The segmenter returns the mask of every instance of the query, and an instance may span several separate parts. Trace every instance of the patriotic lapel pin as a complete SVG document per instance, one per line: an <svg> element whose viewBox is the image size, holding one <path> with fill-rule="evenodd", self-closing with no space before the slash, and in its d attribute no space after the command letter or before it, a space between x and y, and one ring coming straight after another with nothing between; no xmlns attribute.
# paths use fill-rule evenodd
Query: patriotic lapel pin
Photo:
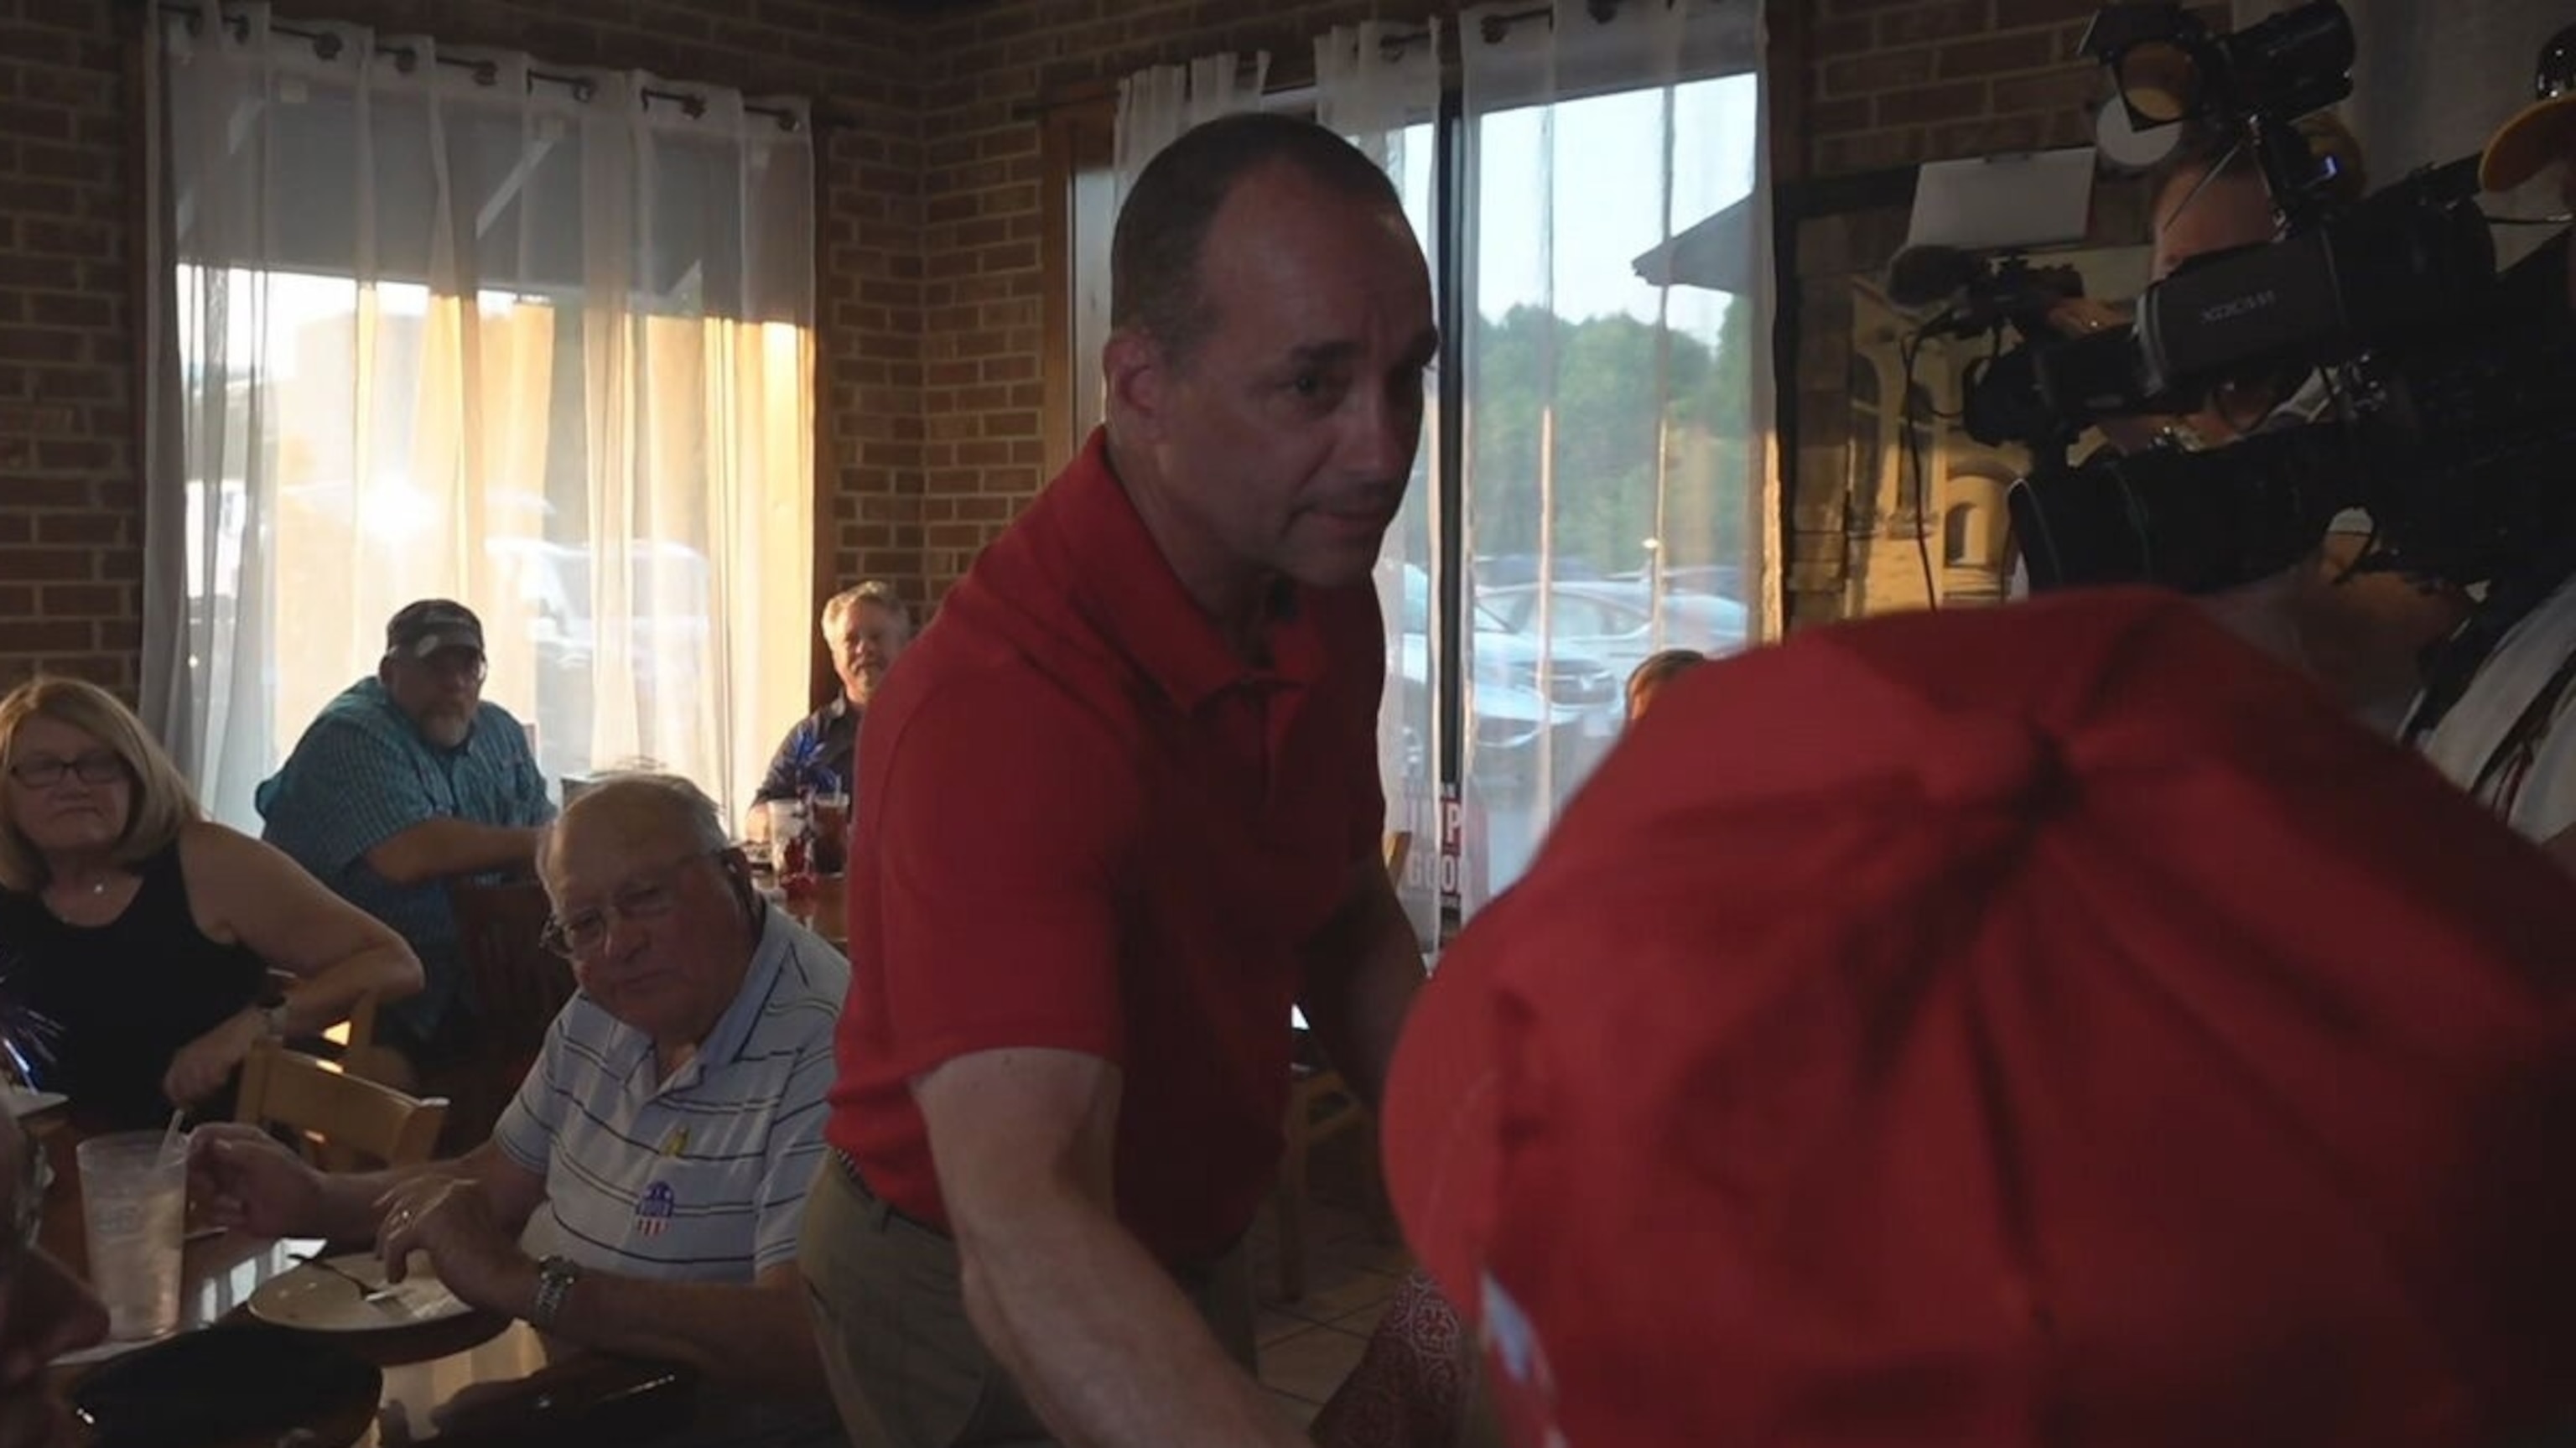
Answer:
<svg viewBox="0 0 2576 1448"><path fill-rule="evenodd" d="M667 1182L657 1181L649 1186L638 1202L634 1225L636 1234L646 1239L660 1235L668 1226L676 1207L675 1193Z"/></svg>

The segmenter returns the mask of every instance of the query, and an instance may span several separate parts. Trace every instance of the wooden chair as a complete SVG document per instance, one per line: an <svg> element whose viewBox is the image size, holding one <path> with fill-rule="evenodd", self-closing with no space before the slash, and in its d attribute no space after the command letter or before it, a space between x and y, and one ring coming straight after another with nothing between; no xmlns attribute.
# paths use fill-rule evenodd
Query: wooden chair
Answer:
<svg viewBox="0 0 2576 1448"><path fill-rule="evenodd" d="M366 1166L404 1166L430 1160L448 1107L444 1099L417 1099L394 1089L350 1075L317 1058L263 1040L244 1061L237 1097L237 1121L294 1132L308 1159L328 1171L351 1171Z"/></svg>
<svg viewBox="0 0 2576 1448"><path fill-rule="evenodd" d="M539 941L552 907L542 887L532 881L489 884L455 882L448 889L459 935L459 959L476 1014L473 1057L423 1086L444 1091L457 1105L450 1119L450 1146L469 1147L482 1141L534 1063L548 1027L577 990L568 964L545 950Z"/></svg>
<svg viewBox="0 0 2576 1448"><path fill-rule="evenodd" d="M367 991L353 1004L346 1018L324 1027L317 1038L303 1044L325 1059L346 1061L350 1056L363 1056L374 1050L374 1034L381 1001L375 992ZM283 994L298 982L298 978L290 973L273 969L268 972L269 983L276 993Z"/></svg>
<svg viewBox="0 0 2576 1448"><path fill-rule="evenodd" d="M1292 1064L1288 1107L1284 1127L1286 1145L1275 1195L1279 1237L1279 1289L1282 1300L1299 1301L1305 1291L1311 1149L1349 1131L1371 1128L1368 1110L1342 1076L1320 1060L1302 1060ZM1400 881L1412 839L1410 831L1396 831L1384 837L1384 858L1390 877Z"/></svg>

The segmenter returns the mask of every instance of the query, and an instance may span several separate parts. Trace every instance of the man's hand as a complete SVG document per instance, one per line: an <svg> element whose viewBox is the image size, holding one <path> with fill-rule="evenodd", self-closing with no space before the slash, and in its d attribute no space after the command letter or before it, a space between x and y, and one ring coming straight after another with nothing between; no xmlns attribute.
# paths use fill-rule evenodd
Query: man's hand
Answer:
<svg viewBox="0 0 2576 1448"><path fill-rule="evenodd" d="M173 1058L163 1077L162 1089L167 1100L178 1106L196 1105L219 1090L266 1032L258 1010L245 1008L182 1047Z"/></svg>
<svg viewBox="0 0 2576 1448"><path fill-rule="evenodd" d="M377 1201L381 1214L377 1248L388 1283L404 1280L412 1251L426 1252L440 1281L459 1298L482 1310L524 1318L534 1298L537 1267L502 1227L489 1195L477 1181L461 1176L425 1175L404 1181Z"/></svg>
<svg viewBox="0 0 2576 1448"><path fill-rule="evenodd" d="M281 1144L249 1125L223 1123L201 1126L191 1134L189 1154L189 1194L211 1224L270 1238L316 1231L323 1213L323 1187L320 1174Z"/></svg>

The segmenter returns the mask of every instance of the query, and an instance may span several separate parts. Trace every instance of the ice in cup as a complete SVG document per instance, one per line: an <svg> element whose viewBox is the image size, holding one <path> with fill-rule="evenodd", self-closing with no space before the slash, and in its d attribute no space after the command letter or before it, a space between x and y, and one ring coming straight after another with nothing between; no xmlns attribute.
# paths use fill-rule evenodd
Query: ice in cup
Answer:
<svg viewBox="0 0 2576 1448"><path fill-rule="evenodd" d="M803 801L796 799L773 799L764 803L769 839L774 849L781 847L789 840L804 835L806 826Z"/></svg>
<svg viewBox="0 0 2576 1448"><path fill-rule="evenodd" d="M182 1249L186 1190L186 1155L184 1139L165 1152L162 1131L105 1134L78 1142L76 1156L84 1212L90 1284L108 1311L110 1338L127 1341L159 1337L175 1330L180 1318Z"/></svg>

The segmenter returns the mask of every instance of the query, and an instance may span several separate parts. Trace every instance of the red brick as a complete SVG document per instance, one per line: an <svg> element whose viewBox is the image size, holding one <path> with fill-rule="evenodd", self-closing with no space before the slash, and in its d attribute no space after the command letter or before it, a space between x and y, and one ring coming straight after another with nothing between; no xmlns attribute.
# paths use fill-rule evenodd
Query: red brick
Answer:
<svg viewBox="0 0 2576 1448"><path fill-rule="evenodd" d="M86 579L94 576L93 553L87 550L22 547L0 548L0 578L21 582L66 579Z"/></svg>
<svg viewBox="0 0 2576 1448"><path fill-rule="evenodd" d="M1880 96L1876 103L1876 119L1881 128L1937 121L1946 121L1983 114L1987 103L1987 86L1982 82L1964 82L1940 86L1913 88Z"/></svg>
<svg viewBox="0 0 2576 1448"><path fill-rule="evenodd" d="M1996 10L1994 21L1996 28L2006 30L2071 20L2088 20L2102 8L2098 0L1995 0Z"/></svg>
<svg viewBox="0 0 2576 1448"><path fill-rule="evenodd" d="M94 647L96 640L94 625L88 621L39 618L0 619L0 652L21 654L83 651Z"/></svg>
<svg viewBox="0 0 2576 1448"><path fill-rule="evenodd" d="M2053 66L2059 63L2057 38L2049 32L2037 31L1945 44L1938 51L1937 73L1943 78L1986 77Z"/></svg>
<svg viewBox="0 0 2576 1448"><path fill-rule="evenodd" d="M129 590L114 585L51 583L42 588L42 611L53 616L71 616L106 619L130 616L136 609ZM17 590L29 595L28 609L36 608L32 590ZM0 617L12 611L0 605Z"/></svg>
<svg viewBox="0 0 2576 1448"><path fill-rule="evenodd" d="M104 513L57 513L41 515L37 521L37 540L49 544L106 544L124 541L127 519Z"/></svg>
<svg viewBox="0 0 2576 1448"><path fill-rule="evenodd" d="M2024 111L2084 110L2105 93L2105 83L2097 69L2075 68L2046 74L1993 82L1993 113L2008 114Z"/></svg>
<svg viewBox="0 0 2576 1448"><path fill-rule="evenodd" d="M1990 0L1941 0L1937 3L1923 4L1881 14L1876 21L1876 44L1885 50L1927 42L1964 39L1984 33L1990 28Z"/></svg>
<svg viewBox="0 0 2576 1448"><path fill-rule="evenodd" d="M1880 53L1826 63L1823 68L1824 91L1827 97L1880 93L1928 83L1933 77L1935 51L1925 48Z"/></svg>

